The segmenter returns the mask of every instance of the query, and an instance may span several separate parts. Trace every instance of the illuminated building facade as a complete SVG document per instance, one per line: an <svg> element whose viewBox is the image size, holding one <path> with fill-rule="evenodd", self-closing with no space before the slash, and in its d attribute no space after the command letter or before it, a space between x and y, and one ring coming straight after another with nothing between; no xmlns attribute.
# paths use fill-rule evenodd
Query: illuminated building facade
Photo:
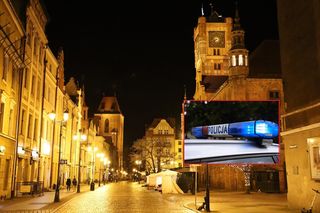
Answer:
<svg viewBox="0 0 320 213"><path fill-rule="evenodd" d="M281 75L279 45L277 41L264 41L249 57L249 52L245 46L245 32L240 23L239 13L237 7L234 19L229 17L225 18L212 9L210 17L199 17L197 26L194 31L195 62L196 72L196 88L194 96L194 100L215 101L224 101L228 100L241 101L268 100L280 100L280 114L284 114L283 89ZM242 172L234 168L225 167L211 167L210 169L213 174L213 186L227 190L242 190L244 186ZM262 179L257 177L261 175L268 177L273 175L279 187L274 189L265 189L262 191L286 191L285 184L284 157L283 145L281 142L280 147L280 164L276 166L270 167L257 166L253 168L253 178ZM272 174L268 174L269 169ZM221 176L221 173L226 175ZM255 191L258 187L253 189Z"/></svg>
<svg viewBox="0 0 320 213"><path fill-rule="evenodd" d="M319 190L320 184L320 151L320 96L318 83L320 80L320 39L319 35L320 19L320 13L319 2L309 0L302 2L296 2L285 0L277 1L278 13L279 33L281 48L281 61L284 83L286 113L282 115L283 131L281 134L283 142L285 146L285 153L287 170L288 192L287 196L289 207L296 209L309 208L312 200L315 194L312 189ZM313 207L312 212L320 212L320 203L317 196Z"/></svg>
<svg viewBox="0 0 320 213"><path fill-rule="evenodd" d="M98 128L98 135L105 137L106 142L110 144L110 150L111 148L110 154L112 155L111 159L111 163L113 167L119 170L123 170L123 144L124 122L124 117L121 112L116 96L107 96L103 97L97 110L94 115Z"/></svg>

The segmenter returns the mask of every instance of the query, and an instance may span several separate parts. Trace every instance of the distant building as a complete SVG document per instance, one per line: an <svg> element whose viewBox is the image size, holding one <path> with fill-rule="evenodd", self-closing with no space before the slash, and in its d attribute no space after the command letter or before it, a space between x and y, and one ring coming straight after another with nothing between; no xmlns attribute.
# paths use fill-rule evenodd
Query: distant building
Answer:
<svg viewBox="0 0 320 213"><path fill-rule="evenodd" d="M157 171L161 171L161 169L167 169L176 167L172 162L174 162L175 135L175 123L174 119L162 119L158 118L154 119L150 126L147 127L145 135L145 139L148 144L152 144L155 148L156 155L154 155L155 165Z"/></svg>
<svg viewBox="0 0 320 213"><path fill-rule="evenodd" d="M98 131L98 135L106 138L106 141L109 141L111 145L110 147L111 151L111 155L113 156L111 160L111 165L118 169L123 169L123 145L124 123L124 117L121 111L116 96L109 96L107 97L103 97L97 110L94 114L95 119L99 127Z"/></svg>
<svg viewBox="0 0 320 213"><path fill-rule="evenodd" d="M279 54L279 45L277 41L265 41L249 56L249 52L245 46L245 32L240 23L239 13L236 7L235 18L224 18L212 9L210 17L199 17L197 26L194 31L195 60L196 72L196 88L194 98L195 100L218 101L232 100L237 101L268 100L280 100L281 110L283 114L283 93ZM278 187L271 189L267 187L263 191L285 191L285 182L284 161L282 160L280 166L267 167L257 166L253 168L253 178L254 186L263 185L258 181L271 176L275 178L270 182ZM242 186L243 182L238 180L239 177L237 168L215 167L211 167L210 171L216 175L212 175L213 186L221 187L227 190L242 190ZM216 174L223 172L225 175L221 176ZM228 178L229 176L238 177L233 179ZM281 147L283 151L283 145Z"/></svg>
<svg viewBox="0 0 320 213"><path fill-rule="evenodd" d="M319 1L308 0L301 2L302 1L277 0L280 44L281 50L281 61L284 85L286 113L282 115L283 131L281 134L283 142L285 146L288 188L288 199L289 207L297 209L308 208L310 205L314 195L312 188L319 190L320 186L320 108L320 94L319 90L320 74L320 17L320 12ZM320 212L319 195L316 199L312 212Z"/></svg>

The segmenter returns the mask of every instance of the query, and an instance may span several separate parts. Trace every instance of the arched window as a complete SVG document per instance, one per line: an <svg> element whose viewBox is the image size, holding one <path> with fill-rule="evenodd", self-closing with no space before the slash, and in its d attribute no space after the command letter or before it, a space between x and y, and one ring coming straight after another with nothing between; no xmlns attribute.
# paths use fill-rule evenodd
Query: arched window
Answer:
<svg viewBox="0 0 320 213"><path fill-rule="evenodd" d="M236 66L236 56L234 55L232 55L232 60L231 58L232 63L231 61L232 65L231 63L232 66Z"/></svg>
<svg viewBox="0 0 320 213"><path fill-rule="evenodd" d="M107 119L106 118L104 128L104 132L107 133L109 132L109 120Z"/></svg>
<svg viewBox="0 0 320 213"><path fill-rule="evenodd" d="M249 56L245 55L245 66L248 66L248 57Z"/></svg>
<svg viewBox="0 0 320 213"><path fill-rule="evenodd" d="M243 66L244 65L243 60L243 55L239 55L239 59L238 63L239 61L239 66Z"/></svg>

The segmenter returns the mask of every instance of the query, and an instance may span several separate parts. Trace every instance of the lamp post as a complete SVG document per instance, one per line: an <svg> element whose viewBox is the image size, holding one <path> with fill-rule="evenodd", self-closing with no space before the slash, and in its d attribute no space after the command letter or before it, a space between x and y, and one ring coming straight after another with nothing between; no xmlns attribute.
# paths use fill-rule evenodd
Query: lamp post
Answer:
<svg viewBox="0 0 320 213"><path fill-rule="evenodd" d="M53 121L60 123L60 132L59 147L58 164L57 179L57 183L56 187L55 192L54 202L59 202L60 200L60 183L61 179L60 174L60 166L61 154L61 150L62 132L62 128L64 123L68 120L68 115L69 117L68 111L66 110L63 115L63 120L59 121L55 120L56 114L53 112L49 114L49 118Z"/></svg>
<svg viewBox="0 0 320 213"><path fill-rule="evenodd" d="M87 136L85 135L79 134L77 135L75 135L74 138L75 139L79 141L79 155L78 160L79 158L78 163L78 178L77 193L80 193L81 172L81 164L80 166L81 160L81 143L82 141L86 141L87 140ZM78 136L80 135L80 137Z"/></svg>

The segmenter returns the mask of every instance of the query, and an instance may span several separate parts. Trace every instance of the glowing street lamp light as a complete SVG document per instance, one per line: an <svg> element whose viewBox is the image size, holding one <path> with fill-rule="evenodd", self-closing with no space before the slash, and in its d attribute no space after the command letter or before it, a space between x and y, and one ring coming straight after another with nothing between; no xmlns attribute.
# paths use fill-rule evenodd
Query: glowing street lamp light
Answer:
<svg viewBox="0 0 320 213"><path fill-rule="evenodd" d="M61 182L60 173L60 167L61 153L61 149L62 133L62 129L63 125L68 119L69 115L68 110L66 110L63 115L63 120L60 121L56 120L56 114L53 112L49 113L49 115L48 115L51 120L56 122L60 124L60 132L59 147L58 164L57 181L56 190L55 188L55 193L54 202L59 202L60 200L60 180Z"/></svg>

